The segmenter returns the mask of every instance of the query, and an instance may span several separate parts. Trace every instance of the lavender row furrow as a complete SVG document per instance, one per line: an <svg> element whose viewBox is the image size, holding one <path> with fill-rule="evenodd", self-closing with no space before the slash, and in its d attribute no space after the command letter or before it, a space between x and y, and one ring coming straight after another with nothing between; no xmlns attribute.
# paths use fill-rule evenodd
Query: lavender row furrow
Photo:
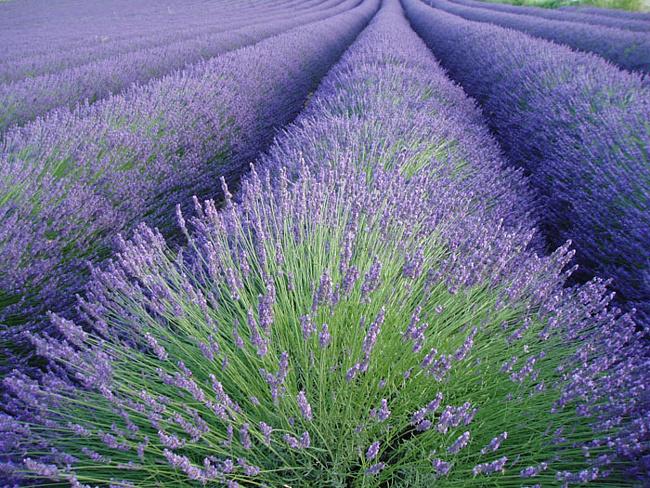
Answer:
<svg viewBox="0 0 650 488"><path fill-rule="evenodd" d="M586 13L582 13L530 6L522 6L476 0L450 0L454 3L469 7L474 7L501 12L524 15L558 21L583 23L598 26L604 26L618 29L641 32L650 35L650 23L642 20L622 19L594 15Z"/></svg>
<svg viewBox="0 0 650 488"><path fill-rule="evenodd" d="M451 81L407 23L397 0L386 0L376 18L329 73L303 112L245 178L236 199L224 184L224 206L195 199L195 218L179 210L177 219L188 245L177 255L158 232L143 225L104 269L95 268L87 295L78 305L86 319L77 323L52 315L60 339L31 334L35 349L53 368L37 382L19 371L6 379L8 415L1 415L0 445L7 450L5 473L38 481L145 486L405 487L566 486L634 486L631 459L647 439L647 419L639 409L648 360L642 357L631 319L607 308L606 288L599 280L571 290L563 287L570 255L566 245L549 257L538 257L529 247L533 229L524 177L506 166L474 103Z"/></svg>
<svg viewBox="0 0 650 488"><path fill-rule="evenodd" d="M480 8L467 7L447 0L426 0L426 3L433 7L469 20L483 22L520 31L533 36L563 44L575 49L596 54L627 70L633 71L650 72L650 37L646 33L627 31L601 26L595 26L573 22L564 22L506 13Z"/></svg>
<svg viewBox="0 0 650 488"><path fill-rule="evenodd" d="M316 21L346 10L357 4L360 0L346 0L340 3L335 1L330 9L312 12L308 11L298 15L288 11L274 19L230 31L221 32L149 49L134 52L69 69L61 72L0 85L0 132L14 125L22 125L57 107L72 107L86 101L90 103L122 91L134 83L145 83L191 64L216 56L224 52L248 45L303 24Z"/></svg>
<svg viewBox="0 0 650 488"><path fill-rule="evenodd" d="M278 17L290 12L295 15L308 10L322 10L331 6L326 2L318 2L316 6L314 0L294 4L282 5L273 4L273 8L259 8L250 12L245 9L236 12L230 17L221 15L218 22L197 26L187 23L179 26L174 30L166 30L149 35L138 33L113 42L104 42L97 45L84 45L63 50L59 47L52 47L49 51L32 56L21 55L18 59L10 59L0 62L0 82L4 83L13 82L61 71L81 65L132 52L157 47L221 32L235 30L253 24L264 22L272 22ZM340 0L333 3L340 3Z"/></svg>
<svg viewBox="0 0 650 488"><path fill-rule="evenodd" d="M550 244L555 247L569 238L575 244L582 277L599 276L612 279L620 298L643 311L646 325L650 323L650 279L650 170L648 121L650 117L650 90L641 76L619 70L595 56L576 52L564 47L492 25L473 22L431 8L415 0L404 0L411 22L453 77L467 92L481 103L491 125L512 163L527 170L541 199L542 227Z"/></svg>
<svg viewBox="0 0 650 488"><path fill-rule="evenodd" d="M88 261L95 262L105 257L118 233L127 233L142 219L165 230L176 202L189 202L191 195L210 196L218 194L218 176L238 177L243 164L269 143L277 127L289 122L300 109L309 91L358 33L377 7L377 0L365 0L360 6L316 23L309 24L251 46L212 59L149 84L134 87L123 94L74 112L59 110L23 129L8 132L0 158L0 213L3 225L0 230L0 297L4 298L3 316L8 323L34 318L49 308L61 309L84 282Z"/></svg>

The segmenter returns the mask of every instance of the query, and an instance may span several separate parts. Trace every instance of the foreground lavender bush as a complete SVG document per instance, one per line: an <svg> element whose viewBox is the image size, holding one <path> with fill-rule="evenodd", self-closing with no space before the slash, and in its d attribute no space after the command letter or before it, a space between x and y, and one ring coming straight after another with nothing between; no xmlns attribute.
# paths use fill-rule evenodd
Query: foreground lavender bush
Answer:
<svg viewBox="0 0 650 488"><path fill-rule="evenodd" d="M452 2L469 7L474 7L514 14L526 15L558 21L576 22L598 26L604 26L619 29L642 32L650 35L650 23L642 20L624 19L594 15L593 14L545 8L530 6L526 6L512 5L504 3L495 3L477 0L451 0Z"/></svg>
<svg viewBox="0 0 650 488"><path fill-rule="evenodd" d="M626 31L602 26L595 26L573 22L565 22L495 11L487 9L469 7L444 0L426 0L426 3L436 8L469 20L483 22L520 31L533 36L552 41L586 52L594 53L625 69L632 71L650 72L650 37L647 33Z"/></svg>
<svg viewBox="0 0 650 488"><path fill-rule="evenodd" d="M582 277L600 276L611 277L620 298L639 309L641 321L650 326L650 168L647 149L650 145L647 123L650 118L650 91L640 76L620 71L598 58L494 26L470 22L430 8L413 0L405 0L411 22L451 74L469 94L479 100L510 160L530 173L532 183L542 199L542 228L551 246L558 246L570 238L575 244ZM487 49L485 39L491 40Z"/></svg>
<svg viewBox="0 0 650 488"><path fill-rule="evenodd" d="M270 143L277 126L289 122L300 109L308 92L364 26L378 5L378 0L367 0L357 8L192 67L151 84L133 87L129 92L75 112L59 111L22 129L7 133L0 159L0 318L9 324L34 318L49 308L61 311L85 281L87 263L104 259L118 232L127 232L143 219L166 230L176 202L190 201L191 195L215 196L219 175L234 178L241 174L242 164Z"/></svg>
<svg viewBox="0 0 650 488"><path fill-rule="evenodd" d="M386 2L376 19L327 78L299 120L244 183L238 203L228 197L221 213L212 202L196 203L197 217L188 223L179 212L179 223L190 241L184 253L174 256L158 233L143 226L105 271L95 270L88 298L79 307L87 316L86 330L58 316L52 319L66 340L32 336L36 348L60 371L46 376L40 386L19 373L4 382L15 395L6 405L16 415L3 418L5 455L21 457L22 463L4 465L7 474L70 481L71 486L196 486L221 483L231 486L480 486L563 485L598 479L600 486L626 486L622 456L635 454L644 419L633 420L643 364L638 364L630 320L607 310L602 282L564 290L562 269L570 256L565 248L544 259L526 250L531 234L522 177L503 166L473 104L451 83L404 20L397 2Z"/></svg>
<svg viewBox="0 0 650 488"><path fill-rule="evenodd" d="M304 24L321 20L349 9L358 4L359 0L347 0L343 2L330 0L330 8L299 13L289 9L277 17L267 16L257 23L237 29L214 33L156 47L136 51L53 73L12 83L0 84L0 132L14 125L21 125L57 107L73 107L83 101L91 103L128 88L134 83L143 83L192 64L218 55L224 52L245 46Z"/></svg>

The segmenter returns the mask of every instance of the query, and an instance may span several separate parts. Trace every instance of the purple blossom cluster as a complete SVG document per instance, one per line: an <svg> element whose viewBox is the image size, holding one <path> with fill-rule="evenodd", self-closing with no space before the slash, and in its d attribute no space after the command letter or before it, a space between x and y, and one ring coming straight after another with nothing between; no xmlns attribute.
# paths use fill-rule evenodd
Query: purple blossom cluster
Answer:
<svg viewBox="0 0 650 488"><path fill-rule="evenodd" d="M530 15L532 18L536 17L565 22L574 22L593 25L640 32L650 34L650 22L642 20L638 20L633 17L623 19L610 16L595 15L582 10L570 11L536 7L532 6L521 6L502 3L494 3L477 0L450 0L451 2L470 7L484 8L484 9L513 14Z"/></svg>
<svg viewBox="0 0 650 488"><path fill-rule="evenodd" d="M598 55L627 70L650 73L650 32L633 31L599 25L592 25L574 21L561 21L476 7L444 0L426 0L427 4L441 11L456 15L468 20L487 23L523 32L529 35L569 46L574 49Z"/></svg>
<svg viewBox="0 0 650 488"><path fill-rule="evenodd" d="M229 29L195 36L191 38L168 42L162 45L133 51L99 60L92 60L81 65L17 81L0 84L0 132L14 125L21 125L54 109L65 107L73 108L82 103L91 103L123 91L135 83L144 83L181 69L192 69L191 65L215 57L222 53L249 45L308 23L315 22L348 10L357 4L359 0L328 0L327 4L315 9L302 12L291 9L272 15L260 12L257 20L251 19L241 27L234 25Z"/></svg>
<svg viewBox="0 0 650 488"><path fill-rule="evenodd" d="M647 123L650 118L650 90L642 76L619 70L596 56L576 52L564 47L485 23L470 22L412 0L404 0L413 28L421 35L455 80L481 104L510 162L526 171L538 196L541 229L550 246L555 248L570 239L577 250L578 278L588 279L594 276L610 278L621 302L637 308L639 321L647 327L650 321L650 169L647 149L650 145ZM490 39L488 49L483 39Z"/></svg>
<svg viewBox="0 0 650 488"><path fill-rule="evenodd" d="M193 216L179 206L176 217L186 245L173 250L159 231L142 224L105 265L94 268L75 321L52 315L55 331L28 335L49 369L36 380L20 370L5 379L5 414L0 414L0 466L9 481L24 476L79 486L187 485L266 486L431 486L439 484L474 487L493 485L608 483L612 486L631 485L629 473L647 445L647 417L641 409L649 364L631 318L611 306L606 284L598 278L584 285L565 288L572 254L567 244L548 256L539 256L532 213L535 205L521 171L507 166L475 103L452 81L408 23L397 0L385 0L377 15L323 80L303 111L243 178L236 198L223 178L223 205L193 197ZM357 9L307 29L324 44L330 29L353 36L375 11L378 3L366 1ZM278 43L274 56L292 56L302 45L297 35Z"/></svg>
<svg viewBox="0 0 650 488"><path fill-rule="evenodd" d="M0 321L30 320L46 309L62 310L83 286L88 261L95 262L106 257L119 233L127 233L143 219L163 230L171 228L174 205L180 201L188 209L193 194L203 197L218 195L218 186L212 183L222 176L233 182L242 173L244 163L271 142L277 127L290 121L300 109L310 89L351 42L376 8L376 1L368 1L342 13L209 60L145 85L132 87L126 93L72 112L62 108L27 126L6 134L0 151L0 215L3 221L0 231Z"/></svg>

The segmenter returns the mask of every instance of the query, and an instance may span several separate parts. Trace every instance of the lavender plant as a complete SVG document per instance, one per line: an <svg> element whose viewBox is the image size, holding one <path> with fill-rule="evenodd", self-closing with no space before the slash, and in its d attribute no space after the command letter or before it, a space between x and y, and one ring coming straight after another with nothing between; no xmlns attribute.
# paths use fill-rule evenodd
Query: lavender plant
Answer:
<svg viewBox="0 0 650 488"><path fill-rule="evenodd" d="M334 5L329 8L301 13L288 10L277 16L264 16L259 22L237 29L205 35L173 43L132 52L103 60L95 61L59 72L0 85L0 132L14 125L21 125L58 107L74 107L82 102L91 103L130 88L135 83L144 83L184 68L191 70L192 64L212 58L228 51L243 47L308 23L319 21L345 11L358 4L359 0L348 0L341 2L334 0Z"/></svg>
<svg viewBox="0 0 650 488"><path fill-rule="evenodd" d="M61 109L36 122L6 135L0 156L0 301L1 317L7 324L38 318L46 309L63 310L87 277L87 261L97 262L106 257L118 232L128 232L143 219L165 231L176 203L190 200L191 195L212 196L218 194L214 182L222 175L233 181L242 171L242 165L270 143L278 125L288 123L299 111L309 91L365 25L377 7L379 0L366 0L357 8L196 65L147 85L133 87L124 94L73 112Z"/></svg>
<svg viewBox="0 0 650 488"><path fill-rule="evenodd" d="M574 49L596 54L629 71L650 72L650 35L645 32L635 32L602 26L595 26L574 22L565 22L495 11L487 9L470 7L450 2L446 0L426 0L427 4L435 8L461 17L471 21L477 21L517 30L536 37L552 41L559 44L564 44Z"/></svg>
<svg viewBox="0 0 650 488"><path fill-rule="evenodd" d="M551 247L560 245L569 238L575 244L581 279L600 276L613 278L613 286L621 300L638 309L639 319L647 327L650 322L650 233L650 180L648 152L650 141L647 122L650 118L650 91L641 76L621 71L593 55L577 53L563 47L494 26L467 21L411 0L404 0L411 22L453 77L467 92L481 103L492 127L511 162L527 171L540 198L541 227ZM488 50L484 39L490 39Z"/></svg>
<svg viewBox="0 0 650 488"><path fill-rule="evenodd" d="M650 24L646 21L629 18L621 19L613 17L594 15L587 12L582 13L582 10L576 12L530 6L512 5L505 3L494 3L476 0L451 0L452 2L469 7L474 7L514 14L530 15L532 17L542 18L557 21L582 23L597 26L602 26L625 30L635 31L650 34Z"/></svg>
<svg viewBox="0 0 650 488"><path fill-rule="evenodd" d="M602 486L626 486L624 455L633 454L644 419L633 420L637 391L643 388L632 323L608 307L602 282L571 289L563 288L568 249L542 259L527 248L532 233L522 175L505 167L472 102L448 79L406 22L397 1L389 1L324 81L303 114L245 180L236 202L225 187L226 203L220 212L212 201L196 202L196 216L188 221L179 210L178 223L189 241L182 254L172 252L158 232L143 226L105 270L95 269L88 296L78 304L88 320L82 326L55 315L51 318L66 339L32 335L37 351L51 361L52 371L38 383L18 372L4 382L14 396L6 404L15 415L3 417L5 454L23 459L3 466L12 476L67 481L73 486L196 486L221 483L230 486L467 486L581 483L597 479Z"/></svg>

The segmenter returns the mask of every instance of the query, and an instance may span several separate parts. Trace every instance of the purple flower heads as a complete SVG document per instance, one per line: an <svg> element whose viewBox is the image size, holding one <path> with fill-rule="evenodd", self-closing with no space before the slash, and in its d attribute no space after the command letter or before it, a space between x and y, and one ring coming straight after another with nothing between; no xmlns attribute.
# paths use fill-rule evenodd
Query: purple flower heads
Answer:
<svg viewBox="0 0 650 488"><path fill-rule="evenodd" d="M371 461L372 460L376 457L379 452L380 447L380 443L381 442L377 441L373 443L372 443L367 450L367 451L365 456L367 461Z"/></svg>
<svg viewBox="0 0 650 488"><path fill-rule="evenodd" d="M301 412L302 416L307 420L313 420L312 410L310 405L303 390L301 390L297 396L297 402Z"/></svg>

